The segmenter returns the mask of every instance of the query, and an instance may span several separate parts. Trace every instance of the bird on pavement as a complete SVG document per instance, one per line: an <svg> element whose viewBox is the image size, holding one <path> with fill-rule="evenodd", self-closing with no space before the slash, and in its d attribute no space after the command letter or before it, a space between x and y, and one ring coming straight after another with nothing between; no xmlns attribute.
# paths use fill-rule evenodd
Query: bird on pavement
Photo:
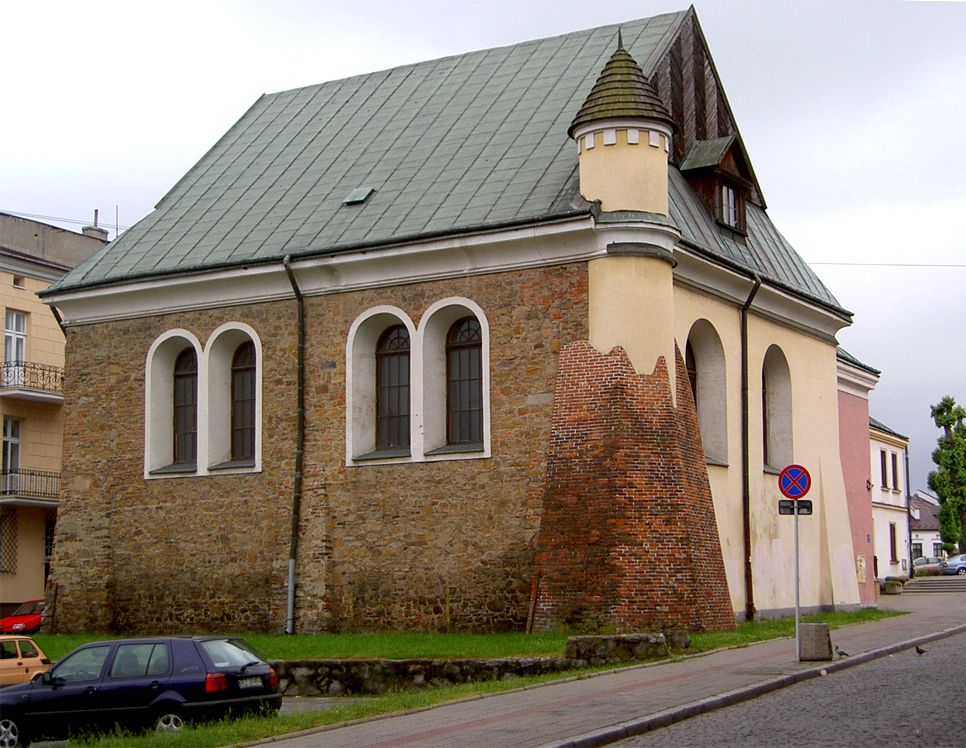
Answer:
<svg viewBox="0 0 966 748"><path fill-rule="evenodd" d="M928 650L926 650L921 647L917 645L915 648L916 653L920 656L922 656Z"/></svg>
<svg viewBox="0 0 966 748"><path fill-rule="evenodd" d="M837 645L835 645L835 652L840 658L843 657L848 657L849 655L848 653L843 650Z"/></svg>

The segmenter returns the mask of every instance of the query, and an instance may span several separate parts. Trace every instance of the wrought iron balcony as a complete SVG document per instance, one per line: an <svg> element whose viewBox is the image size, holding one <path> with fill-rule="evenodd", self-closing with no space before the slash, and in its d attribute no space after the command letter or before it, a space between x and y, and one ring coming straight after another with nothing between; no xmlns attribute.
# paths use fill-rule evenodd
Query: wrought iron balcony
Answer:
<svg viewBox="0 0 966 748"><path fill-rule="evenodd" d="M63 401L64 368L27 362L3 362L0 366L0 395L28 399L50 401Z"/></svg>
<svg viewBox="0 0 966 748"><path fill-rule="evenodd" d="M53 471L45 471L21 469L3 471L0 475L0 496L27 499L37 499L51 501L55 501L59 498L60 486L60 473Z"/></svg>

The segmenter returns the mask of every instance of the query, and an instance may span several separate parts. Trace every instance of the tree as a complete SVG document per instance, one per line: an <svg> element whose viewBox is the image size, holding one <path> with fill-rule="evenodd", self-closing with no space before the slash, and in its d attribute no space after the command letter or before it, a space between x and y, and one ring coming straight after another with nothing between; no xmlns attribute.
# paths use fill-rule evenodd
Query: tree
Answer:
<svg viewBox="0 0 966 748"><path fill-rule="evenodd" d="M957 404L951 396L945 396L937 405L931 406L931 415L937 427L944 431L937 441L938 446L931 456L938 469L928 475L928 485L939 497L941 506L939 511L940 535L947 551L953 551L958 544L959 552L966 552L966 423L966 408Z"/></svg>

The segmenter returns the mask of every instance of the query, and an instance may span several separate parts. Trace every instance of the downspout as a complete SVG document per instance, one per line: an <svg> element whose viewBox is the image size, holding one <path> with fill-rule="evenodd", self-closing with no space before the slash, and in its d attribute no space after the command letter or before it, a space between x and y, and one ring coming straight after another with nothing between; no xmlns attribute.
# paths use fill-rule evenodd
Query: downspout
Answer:
<svg viewBox="0 0 966 748"><path fill-rule="evenodd" d="M295 467L293 482L290 547L288 563L287 606L285 634L295 634L295 608L296 562L297 557L302 485L305 421L304 398L304 369L305 335L304 300L290 264L290 254L283 257L283 265L290 281L297 304L297 413Z"/></svg>
<svg viewBox="0 0 966 748"><path fill-rule="evenodd" d="M61 315L55 306L50 305L49 309L50 308L55 319L63 334L66 340L67 333L65 324Z"/></svg>
<svg viewBox="0 0 966 748"><path fill-rule="evenodd" d="M753 273L754 285L741 310L741 381L743 454L742 459L742 510L744 549L745 611L745 620L750 621L755 619L755 610L753 590L753 572L752 568L750 462L749 446L750 442L748 349L748 314L753 301L761 285L761 280L757 273Z"/></svg>

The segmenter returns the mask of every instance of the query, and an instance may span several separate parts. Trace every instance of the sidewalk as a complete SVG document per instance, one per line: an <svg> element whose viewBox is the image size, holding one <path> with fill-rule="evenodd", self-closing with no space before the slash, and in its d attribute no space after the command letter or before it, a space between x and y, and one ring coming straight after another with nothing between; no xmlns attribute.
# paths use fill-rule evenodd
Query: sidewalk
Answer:
<svg viewBox="0 0 966 748"><path fill-rule="evenodd" d="M391 717L380 718L263 741L291 748L311 747L474 746L493 748L504 746L583 746L602 745L813 677L856 664L953 633L966 632L966 593L930 593L881 596L878 606L911 613L880 621L849 626L832 631L832 642L851 655L828 663L796 663L794 639L781 639L672 662L625 668L594 676L516 690Z"/></svg>

